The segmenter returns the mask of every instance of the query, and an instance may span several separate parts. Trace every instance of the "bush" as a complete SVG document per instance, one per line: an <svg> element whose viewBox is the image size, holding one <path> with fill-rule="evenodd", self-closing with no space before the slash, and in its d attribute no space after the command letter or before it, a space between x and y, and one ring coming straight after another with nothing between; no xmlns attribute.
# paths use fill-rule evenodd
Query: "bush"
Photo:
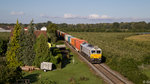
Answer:
<svg viewBox="0 0 150 84"><path fill-rule="evenodd" d="M0 56L6 55L5 54L7 50L7 46L8 40L6 40L0 39Z"/></svg>
<svg viewBox="0 0 150 84"><path fill-rule="evenodd" d="M57 48L51 48L50 62L54 63L53 64L53 68L58 68L59 67L60 69L61 65L62 57L61 51Z"/></svg>
<svg viewBox="0 0 150 84"><path fill-rule="evenodd" d="M17 81L17 80L22 78L22 71L20 67L14 68L8 68L6 65L6 64L2 65L0 67L0 84L11 83L13 83Z"/></svg>

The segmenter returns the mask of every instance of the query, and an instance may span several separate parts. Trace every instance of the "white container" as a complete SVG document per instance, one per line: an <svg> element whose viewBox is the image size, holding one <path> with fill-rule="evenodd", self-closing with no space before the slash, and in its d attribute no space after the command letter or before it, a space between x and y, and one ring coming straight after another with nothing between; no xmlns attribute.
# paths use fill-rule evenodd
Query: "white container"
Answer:
<svg viewBox="0 0 150 84"><path fill-rule="evenodd" d="M41 65L41 67L39 67L43 70L44 70L45 73L46 71L47 70L52 70L52 63L48 62L42 62Z"/></svg>

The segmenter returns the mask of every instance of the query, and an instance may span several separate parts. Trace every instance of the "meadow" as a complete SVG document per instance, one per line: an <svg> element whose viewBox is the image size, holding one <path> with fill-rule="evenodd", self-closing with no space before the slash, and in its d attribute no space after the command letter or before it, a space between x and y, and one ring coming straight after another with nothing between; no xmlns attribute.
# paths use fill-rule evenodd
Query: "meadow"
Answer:
<svg viewBox="0 0 150 84"><path fill-rule="evenodd" d="M0 32L0 39L5 40L9 40L10 34L9 32Z"/></svg>
<svg viewBox="0 0 150 84"><path fill-rule="evenodd" d="M115 33L93 32L69 32L69 34L70 34L81 39L87 40L90 44L92 44L101 48L103 52L103 56L106 57L106 64L110 66L113 69L119 72L130 80L137 84L141 84L143 81L144 80L149 80L150 78L149 74L150 68L146 66L150 65L150 60L149 62L150 56L150 46L149 35L145 35L141 37L142 36L137 36L137 33ZM143 39L140 39L141 38Z"/></svg>

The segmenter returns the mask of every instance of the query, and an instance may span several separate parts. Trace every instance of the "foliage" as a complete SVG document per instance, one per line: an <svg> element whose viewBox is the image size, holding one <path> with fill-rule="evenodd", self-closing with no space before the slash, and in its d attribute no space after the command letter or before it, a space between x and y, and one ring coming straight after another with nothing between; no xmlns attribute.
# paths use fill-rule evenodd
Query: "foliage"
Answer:
<svg viewBox="0 0 150 84"><path fill-rule="evenodd" d="M20 67L8 67L6 63L5 62L5 61L2 62L4 63L0 65L0 84L4 84L8 83L12 84L13 83L17 81L15 80L22 78L22 74L21 69Z"/></svg>
<svg viewBox="0 0 150 84"><path fill-rule="evenodd" d="M10 33L6 32L0 32L0 56L5 56L7 49L8 46L7 45L9 41L9 39Z"/></svg>
<svg viewBox="0 0 150 84"><path fill-rule="evenodd" d="M25 50L27 46L26 43L27 45L26 40L26 36L28 35L26 35L23 27L22 26L21 32L19 38L19 44L20 46L18 56L19 54L20 59L18 60L20 60L24 63L22 64L26 64L27 60L26 62L26 54Z"/></svg>
<svg viewBox="0 0 150 84"><path fill-rule="evenodd" d="M46 62L50 61L49 46L48 48L47 39L42 33L37 39L36 41L35 48L35 53L36 53L34 61L34 65L37 65L35 66L40 67L41 62L45 61Z"/></svg>
<svg viewBox="0 0 150 84"><path fill-rule="evenodd" d="M140 66L143 64L149 64L150 44L149 42L139 41L135 41L124 39L137 34L135 33L108 33L100 32L102 33L94 32L83 32L81 33L73 32L68 33L76 37L81 38L88 41L90 43L94 45L95 45L99 46L102 50L103 52L103 56L106 57L106 64L107 64L113 69L120 72L121 73L132 81L136 83L141 83L142 81L147 79L143 73L141 73L142 71L137 67Z"/></svg>
<svg viewBox="0 0 150 84"><path fill-rule="evenodd" d="M34 31L33 19L30 23L28 31L27 30L26 40L24 41L26 44L25 43L26 47L24 49L24 53L25 51L24 56L24 64L27 65L32 65L34 60L35 54L34 48L35 42L36 36L35 38Z"/></svg>
<svg viewBox="0 0 150 84"><path fill-rule="evenodd" d="M146 56L145 55L143 62L145 64L150 64L150 54Z"/></svg>
<svg viewBox="0 0 150 84"><path fill-rule="evenodd" d="M62 56L61 52L58 48L52 47L50 51L51 51L50 55L51 53L50 62L52 62L54 66L54 68L59 68L57 67L61 68L61 67L60 63L61 65L62 60ZM59 64L60 66L58 66Z"/></svg>
<svg viewBox="0 0 150 84"><path fill-rule="evenodd" d="M122 58L120 61L115 59L112 60L112 64L110 66L114 69L118 71L123 75L129 79L130 80L131 80L136 84L142 84L143 82L143 80L148 80L148 76L147 78L146 75L142 74L142 73L138 68L138 67L137 63L138 65L137 61L133 60L135 59ZM129 69L124 69L127 68ZM138 78L138 82L137 80Z"/></svg>
<svg viewBox="0 0 150 84"><path fill-rule="evenodd" d="M4 56L7 50L7 46L8 40L4 40L0 39L0 56L4 55L2 56Z"/></svg>
<svg viewBox="0 0 150 84"><path fill-rule="evenodd" d="M6 55L7 61L8 68L9 66L10 68L13 67L15 68L21 65L21 62L19 60L20 57L16 54L20 52L19 51L18 49L20 48L19 41L19 39L21 28L20 24L18 23L18 19L17 22L14 28L13 32L13 36L11 36L10 41Z"/></svg>
<svg viewBox="0 0 150 84"><path fill-rule="evenodd" d="M48 25L47 28L47 33L51 43L55 43L57 39L56 35L57 25L52 23Z"/></svg>
<svg viewBox="0 0 150 84"><path fill-rule="evenodd" d="M65 24L67 23L57 24L57 25L60 31L61 30L65 32L149 32L150 30L150 23L147 23L143 21L141 22L125 22L117 23L119 22L109 23L105 23L89 24Z"/></svg>
<svg viewBox="0 0 150 84"><path fill-rule="evenodd" d="M39 23L35 24L36 27L39 31L42 27L46 26L46 27L53 22L49 21L46 21L48 22Z"/></svg>

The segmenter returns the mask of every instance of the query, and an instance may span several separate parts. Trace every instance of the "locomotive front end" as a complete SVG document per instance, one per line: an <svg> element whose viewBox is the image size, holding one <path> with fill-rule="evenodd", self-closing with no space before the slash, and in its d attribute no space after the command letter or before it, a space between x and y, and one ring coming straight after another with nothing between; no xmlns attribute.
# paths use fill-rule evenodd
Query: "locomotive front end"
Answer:
<svg viewBox="0 0 150 84"><path fill-rule="evenodd" d="M102 50L99 48L97 49L95 49L91 50L91 53L90 57L91 59L91 63L101 63L102 54Z"/></svg>

